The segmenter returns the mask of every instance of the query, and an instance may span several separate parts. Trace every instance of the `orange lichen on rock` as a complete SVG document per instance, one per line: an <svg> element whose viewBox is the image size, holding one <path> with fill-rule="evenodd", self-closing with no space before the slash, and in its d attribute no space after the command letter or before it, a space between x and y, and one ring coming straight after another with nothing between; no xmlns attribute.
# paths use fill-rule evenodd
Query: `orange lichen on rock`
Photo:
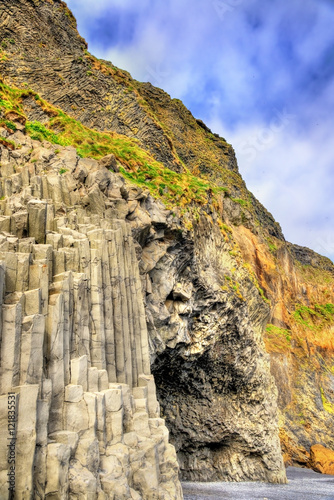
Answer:
<svg viewBox="0 0 334 500"><path fill-rule="evenodd" d="M310 450L310 457L308 465L315 471L323 474L327 474L334 475L334 451L331 450L319 444L315 444L317 445L312 446Z"/></svg>
<svg viewBox="0 0 334 500"><path fill-rule="evenodd" d="M286 467L296 464L300 466L305 467L307 464L310 456L306 449L302 446L282 428L280 428L279 433L284 463Z"/></svg>

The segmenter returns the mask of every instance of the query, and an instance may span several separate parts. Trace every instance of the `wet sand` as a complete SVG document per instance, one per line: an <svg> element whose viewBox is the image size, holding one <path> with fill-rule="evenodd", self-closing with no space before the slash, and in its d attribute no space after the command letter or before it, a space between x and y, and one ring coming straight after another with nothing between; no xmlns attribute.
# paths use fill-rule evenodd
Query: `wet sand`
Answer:
<svg viewBox="0 0 334 500"><path fill-rule="evenodd" d="M186 482L182 483L184 495L184 500L289 500L334 500L334 475L322 475L308 469L290 467L287 469L288 485L279 485L255 482L235 483L194 483Z"/></svg>

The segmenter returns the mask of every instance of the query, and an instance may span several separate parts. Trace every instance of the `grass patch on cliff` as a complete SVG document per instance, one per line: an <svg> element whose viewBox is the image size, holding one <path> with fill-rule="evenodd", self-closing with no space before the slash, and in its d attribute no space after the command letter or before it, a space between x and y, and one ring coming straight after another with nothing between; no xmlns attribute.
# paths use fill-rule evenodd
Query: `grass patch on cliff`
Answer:
<svg viewBox="0 0 334 500"><path fill-rule="evenodd" d="M330 271L309 265L305 264L302 264L298 261L296 261L295 264L303 278L306 282L310 282L315 283L322 285L327 285L333 282L333 275Z"/></svg>
<svg viewBox="0 0 334 500"><path fill-rule="evenodd" d="M231 198L232 201L238 204L242 207L247 207L248 209L249 205L249 201L241 198Z"/></svg>
<svg viewBox="0 0 334 500"><path fill-rule="evenodd" d="M306 327L307 328L315 331L321 329L328 324L334 322L334 304L328 303L324 305L314 304L313 308L303 305L299 306L295 311L293 315L296 322Z"/></svg>
<svg viewBox="0 0 334 500"><path fill-rule="evenodd" d="M299 305L295 310L293 314L295 325L302 339L306 339L309 343L320 347L327 350L327 349L334 350L334 304L330 303L324 304L314 304L312 307L304 305Z"/></svg>
<svg viewBox="0 0 334 500"><path fill-rule="evenodd" d="M98 159L112 153L122 165L121 172L125 178L134 183L149 190L154 197L162 199L168 208L174 205L185 206L191 203L202 204L210 203L219 205L219 194L226 189L215 184L197 177L186 170L182 173L178 173L167 168L161 163L156 160L146 151L141 148L137 140L110 131L102 132L90 129L61 110L51 105L30 89L22 90L10 87L0 81L0 116L5 116L8 111L12 111L25 118L23 104L25 98L33 98L49 120L44 124L37 121L26 121L25 126L26 131L32 139L41 141L45 140L55 144L75 147L79 156Z"/></svg>
<svg viewBox="0 0 334 500"><path fill-rule="evenodd" d="M52 143L57 144L64 146L70 145L70 142L48 129L42 124L40 122L36 121L31 122L27 121L25 127L26 125L26 131L32 139L41 141L46 140Z"/></svg>
<svg viewBox="0 0 334 500"><path fill-rule="evenodd" d="M324 408L329 414L334 415L334 404L331 403L325 396L323 388L320 388L322 402Z"/></svg>
<svg viewBox="0 0 334 500"><path fill-rule="evenodd" d="M269 250L272 254L276 254L277 250L277 246L273 240L272 238L268 237L266 238L268 245Z"/></svg>
<svg viewBox="0 0 334 500"><path fill-rule="evenodd" d="M0 144L1 144L9 149L14 150L16 147L15 143L12 141L2 136L0 136Z"/></svg>
<svg viewBox="0 0 334 500"><path fill-rule="evenodd" d="M281 328L276 326L272 324L268 324L266 328L264 340L266 346L267 352L278 352L276 351L286 352L290 349L291 345L291 341L292 335L290 330Z"/></svg>

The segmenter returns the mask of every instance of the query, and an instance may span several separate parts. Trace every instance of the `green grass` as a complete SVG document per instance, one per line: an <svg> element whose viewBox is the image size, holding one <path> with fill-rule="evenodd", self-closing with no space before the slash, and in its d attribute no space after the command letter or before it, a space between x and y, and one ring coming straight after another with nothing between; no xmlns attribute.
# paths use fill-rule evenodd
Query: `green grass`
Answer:
<svg viewBox="0 0 334 500"><path fill-rule="evenodd" d="M270 252L274 254L277 252L277 247L273 241L270 237L267 237L267 241Z"/></svg>
<svg viewBox="0 0 334 500"><path fill-rule="evenodd" d="M4 146L9 148L13 150L17 148L16 147L15 143L7 138L0 136L0 144L4 145Z"/></svg>
<svg viewBox="0 0 334 500"><path fill-rule="evenodd" d="M303 305L301 305L295 310L293 315L296 322L312 330L318 330L323 328L326 325L324 324L333 322L334 318L334 304L328 303L324 305L314 304L313 308Z"/></svg>
<svg viewBox="0 0 334 500"><path fill-rule="evenodd" d="M72 143L59 135L53 132L44 125L37 121L32 121L34 122L27 121L25 125L26 131L32 139L41 141L46 140L52 143L57 144L64 146L68 146Z"/></svg>
<svg viewBox="0 0 334 500"><path fill-rule="evenodd" d="M231 227L225 224L226 223L221 223L220 228L221 226L221 229L228 233L232 233L232 231Z"/></svg>
<svg viewBox="0 0 334 500"><path fill-rule="evenodd" d="M333 404L329 401L328 400L325 395L324 392L323 388L320 388L322 402L324 407L325 411L332 415L334 415L334 404Z"/></svg>
<svg viewBox="0 0 334 500"><path fill-rule="evenodd" d="M0 115L4 116L9 111L14 111L24 116L22 103L25 97L32 97L50 119L44 124L37 121L27 121L25 127L27 132L33 140L46 141L63 146L71 146L75 147L79 156L98 159L112 153L122 165L120 170L124 177L137 185L148 189L153 196L162 199L167 207L174 205L184 206L193 203L202 205L207 203L211 197L211 203L218 202L218 195L227 188L218 186L211 182L193 175L185 169L182 173L172 171L156 160L147 152L140 147L138 141L113 132L101 132L90 129L61 110L44 101L38 94L29 89L22 90L7 86L0 80Z"/></svg>
<svg viewBox="0 0 334 500"><path fill-rule="evenodd" d="M240 198L231 198L232 201L239 204L239 205L243 207L247 207L249 206L249 202L247 200Z"/></svg>
<svg viewBox="0 0 334 500"><path fill-rule="evenodd" d="M327 285L332 283L333 277L332 273L330 271L320 268L316 268L310 265L305 264L301 264L299 261L295 261L295 264L305 280L314 282L320 284Z"/></svg>
<svg viewBox="0 0 334 500"><path fill-rule="evenodd" d="M0 118L0 126L1 126L13 131L16 131L16 126L12 121L4 119L2 121Z"/></svg>
<svg viewBox="0 0 334 500"><path fill-rule="evenodd" d="M272 324L268 324L266 328L266 333L269 335L273 335L283 337L285 337L286 341L289 342L291 341L291 332L290 330L281 328L276 326Z"/></svg>
<svg viewBox="0 0 334 500"><path fill-rule="evenodd" d="M264 340L265 340L266 347L268 352L287 352L291 347L291 340L292 336L290 330L278 327L272 324L268 324L266 327L265 336Z"/></svg>
<svg viewBox="0 0 334 500"><path fill-rule="evenodd" d="M167 204L175 203L179 205L184 205L192 201L204 205L207 201L207 191L213 186L187 172L180 174L166 168L158 162L154 160L150 162L144 160L140 169L131 169L130 171L123 167L120 170L124 177L142 187L148 188L155 197L162 197ZM127 148L120 151L120 157L126 161L129 155L135 153ZM219 193L219 188L215 187L215 192Z"/></svg>

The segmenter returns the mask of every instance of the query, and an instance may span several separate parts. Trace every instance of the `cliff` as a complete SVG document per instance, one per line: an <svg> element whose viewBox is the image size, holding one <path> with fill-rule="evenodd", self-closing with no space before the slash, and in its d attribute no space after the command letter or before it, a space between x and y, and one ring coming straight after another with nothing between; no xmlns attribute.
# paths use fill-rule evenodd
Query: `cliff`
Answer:
<svg viewBox="0 0 334 500"><path fill-rule="evenodd" d="M286 481L279 440L279 435L286 463L307 464L309 447L317 442L334 449L333 416L333 263L311 251L286 243L279 225L247 189L239 173L232 146L194 118L182 103L148 84L137 82L126 72L93 57L78 34L74 18L64 2L53 0L2 0L0 18L1 178L2 314L1 365L3 426L7 425L7 391L14 391L18 409L18 471L25 470L17 490L54 497L100 498L181 498L174 448L168 443L164 417L178 455L182 478L198 480L249 480ZM1 461L2 485L7 481L7 460L4 452ZM154 375L161 414L158 410L151 370ZM24 446L26 435L32 436L28 454Z"/></svg>
<svg viewBox="0 0 334 500"><path fill-rule="evenodd" d="M14 471L10 477L15 486L15 498L182 498L174 447L168 443L168 431L160 415L153 378L150 372L148 339L136 248L129 225L115 215L104 217L99 211L98 198L104 196L98 186L112 187L113 195L121 197L120 190L136 198L137 190L127 190L122 181L95 161L79 159L74 148L58 149L50 144L42 145L17 131L12 137L16 146L14 151L2 150L1 161L3 199L2 204L0 252L1 299L1 455L0 498L9 498L7 474L13 463ZM79 197L76 187L81 181L87 186L87 196L95 209L91 211L77 205ZM7 455L8 438L13 447ZM62 169L68 173L61 177Z"/></svg>

